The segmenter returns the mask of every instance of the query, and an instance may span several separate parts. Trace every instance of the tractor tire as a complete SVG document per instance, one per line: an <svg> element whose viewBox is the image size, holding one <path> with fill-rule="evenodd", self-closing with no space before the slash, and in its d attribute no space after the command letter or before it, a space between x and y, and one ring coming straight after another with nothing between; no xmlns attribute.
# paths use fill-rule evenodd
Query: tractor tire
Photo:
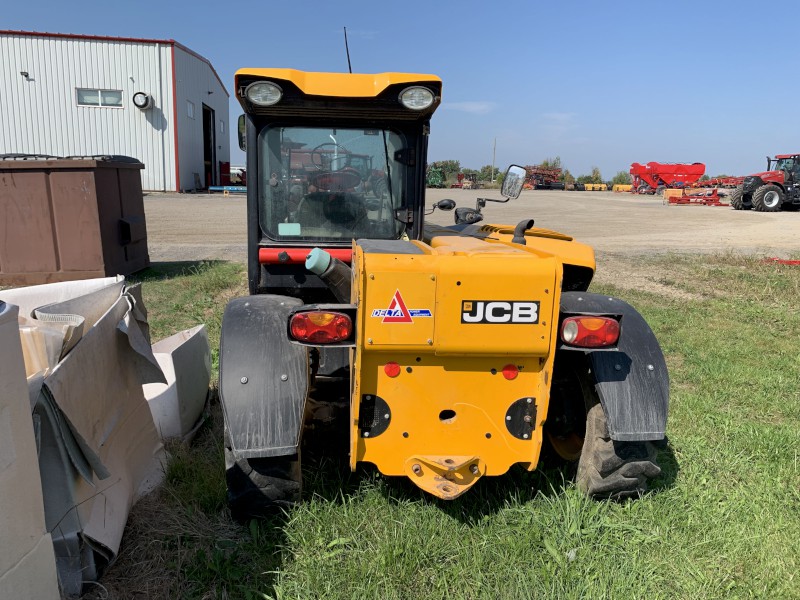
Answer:
<svg viewBox="0 0 800 600"><path fill-rule="evenodd" d="M753 208L757 211L764 212L775 212L780 211L785 199L785 193L780 187L774 184L767 184L760 187L753 193L752 204Z"/></svg>
<svg viewBox="0 0 800 600"><path fill-rule="evenodd" d="M388 197L388 188L387 183L385 178L381 177L375 179L373 186L373 191L374 195L378 198L383 199Z"/></svg>
<svg viewBox="0 0 800 600"><path fill-rule="evenodd" d="M578 465L576 481L578 488L592 498L619 500L629 497L637 497L646 491L648 480L659 475L661 470L656 461L657 451L652 442L614 442L609 435L606 417L601 404L596 404L588 410L584 443Z"/></svg>
<svg viewBox="0 0 800 600"><path fill-rule="evenodd" d="M748 210L752 208L752 200L750 194L744 194L743 190L743 186L739 185L730 193L730 205L736 210Z"/></svg>
<svg viewBox="0 0 800 600"><path fill-rule="evenodd" d="M235 459L226 434L225 453L227 500L231 515L237 522L245 522L249 519L263 517L294 505L301 500L302 477L299 453L289 456L267 457L244 459Z"/></svg>

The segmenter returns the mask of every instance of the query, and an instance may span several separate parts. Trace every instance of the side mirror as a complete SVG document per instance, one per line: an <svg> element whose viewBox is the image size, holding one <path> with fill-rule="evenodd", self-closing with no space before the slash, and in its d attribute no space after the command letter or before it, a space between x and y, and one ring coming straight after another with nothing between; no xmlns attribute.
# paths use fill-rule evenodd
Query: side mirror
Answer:
<svg viewBox="0 0 800 600"><path fill-rule="evenodd" d="M449 211L454 209L456 205L455 201L451 199L443 199L434 204L434 208L438 208L440 210L445 211Z"/></svg>
<svg viewBox="0 0 800 600"><path fill-rule="evenodd" d="M246 124L245 115L243 114L238 117L238 138L239 146L241 150L246 151Z"/></svg>
<svg viewBox="0 0 800 600"><path fill-rule="evenodd" d="M521 193L527 172L523 167L516 165L511 165L507 170L504 177L501 191L501 195L512 200L518 198Z"/></svg>

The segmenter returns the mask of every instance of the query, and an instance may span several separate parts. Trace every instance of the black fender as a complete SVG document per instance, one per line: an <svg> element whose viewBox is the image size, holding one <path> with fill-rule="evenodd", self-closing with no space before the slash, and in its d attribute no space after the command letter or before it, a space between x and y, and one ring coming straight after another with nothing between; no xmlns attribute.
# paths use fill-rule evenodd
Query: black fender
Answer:
<svg viewBox="0 0 800 600"><path fill-rule="evenodd" d="M303 304L299 299L274 295L257 295L233 299L225 308L221 330L219 366L220 378L220 397L231 450L237 458L248 458L290 455L296 453L299 445L306 399L309 385L308 348L290 342L287 333L288 318L291 311Z"/></svg>
<svg viewBox="0 0 800 600"><path fill-rule="evenodd" d="M616 315L620 317L620 336L616 349L606 350L583 350L589 360L595 387L607 419L610 436L615 441L651 441L664 439L665 434L669 400L669 376L663 353L653 332L643 317L629 304L617 298L585 292L563 292L560 301L561 318L574 314Z"/></svg>

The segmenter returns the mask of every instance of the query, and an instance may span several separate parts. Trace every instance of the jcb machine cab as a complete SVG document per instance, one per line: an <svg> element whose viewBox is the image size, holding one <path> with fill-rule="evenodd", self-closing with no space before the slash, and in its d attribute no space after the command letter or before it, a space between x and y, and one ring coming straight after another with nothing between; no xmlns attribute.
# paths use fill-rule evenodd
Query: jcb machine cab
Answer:
<svg viewBox="0 0 800 600"><path fill-rule="evenodd" d="M233 300L226 307L221 334L220 391L225 420L228 497L232 513L240 519L301 498L301 449L321 440L325 426L339 417L346 428L350 467L371 462L384 475L407 477L426 492L447 500L460 496L485 477L503 475L516 463L535 470L544 444L551 456L578 463L578 486L593 497L620 497L639 494L660 471L653 442L664 439L668 404L668 373L658 342L642 317L622 300L586 292L596 266L592 249L563 234L533 227L533 219L512 226L479 224L487 197L475 209L459 208L455 226L425 225L425 166L430 120L441 98L441 81L432 75L308 73L285 69L242 69L236 75L235 90L246 115L240 121L241 142L248 154L248 269L250 296ZM526 171L512 166L505 176L501 202L519 197ZM456 203L442 199L435 208L452 209Z"/></svg>
<svg viewBox="0 0 800 600"><path fill-rule="evenodd" d="M777 155L774 159L767 157L767 171L745 177L743 183L732 192L730 202L735 210L753 209L764 212L775 212L780 210L786 205L800 206L800 154Z"/></svg>

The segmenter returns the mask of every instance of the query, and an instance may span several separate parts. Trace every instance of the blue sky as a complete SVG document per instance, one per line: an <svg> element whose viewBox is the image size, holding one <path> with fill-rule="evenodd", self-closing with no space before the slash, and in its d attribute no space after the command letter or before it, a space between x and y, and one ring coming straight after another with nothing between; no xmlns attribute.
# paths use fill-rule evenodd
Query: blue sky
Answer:
<svg viewBox="0 0 800 600"><path fill-rule="evenodd" d="M1 28L8 29L152 38L173 38L209 59L232 94L233 73L240 67L286 67L317 71L347 71L342 28L347 27L354 72L402 71L438 74L443 80L443 102L432 121L429 160L455 159L471 169L492 163L492 145L496 138L496 163L500 169L510 163L531 164L558 155L574 175L586 174L597 165L606 179L635 162L705 162L708 173L741 175L763 170L765 155L800 151L800 122L796 110L800 81L791 46L797 24L791 12L773 11L769 23L756 17L764 8L755 2L537 1L519 2L340 0L336 2L268 1L252 2L161 1L116 2L48 1L4 3ZM243 163L243 156L232 138L232 163ZM231 97L231 121L239 115L238 103Z"/></svg>

